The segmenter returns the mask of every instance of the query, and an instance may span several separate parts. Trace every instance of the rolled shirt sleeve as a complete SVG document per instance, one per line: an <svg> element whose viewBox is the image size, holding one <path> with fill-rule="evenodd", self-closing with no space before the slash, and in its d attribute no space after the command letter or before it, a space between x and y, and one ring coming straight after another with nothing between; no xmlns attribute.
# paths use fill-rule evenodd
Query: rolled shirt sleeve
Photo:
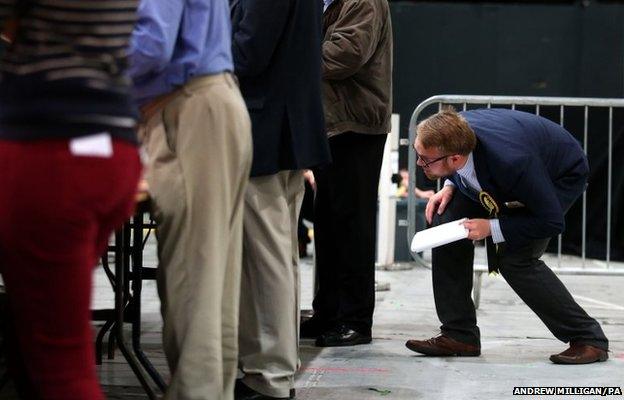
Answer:
<svg viewBox="0 0 624 400"><path fill-rule="evenodd" d="M500 225L499 219L490 219L489 222L490 222L490 226L492 239L495 244L505 242L505 239L502 233L502 231Z"/></svg>
<svg viewBox="0 0 624 400"><path fill-rule="evenodd" d="M443 186L450 186L455 187L455 185L450 179L446 179Z"/></svg>

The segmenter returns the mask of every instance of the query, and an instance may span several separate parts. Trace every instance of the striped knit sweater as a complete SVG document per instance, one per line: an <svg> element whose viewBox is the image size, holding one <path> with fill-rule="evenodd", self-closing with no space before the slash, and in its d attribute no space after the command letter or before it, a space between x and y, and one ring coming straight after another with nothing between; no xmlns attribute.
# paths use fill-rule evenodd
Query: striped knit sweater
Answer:
<svg viewBox="0 0 624 400"><path fill-rule="evenodd" d="M68 138L109 131L113 137L135 142L136 111L130 95L130 81L124 74L126 67L126 51L136 18L137 0L0 0L0 23L4 36L14 37L4 50L0 62L0 140L22 140Z"/></svg>

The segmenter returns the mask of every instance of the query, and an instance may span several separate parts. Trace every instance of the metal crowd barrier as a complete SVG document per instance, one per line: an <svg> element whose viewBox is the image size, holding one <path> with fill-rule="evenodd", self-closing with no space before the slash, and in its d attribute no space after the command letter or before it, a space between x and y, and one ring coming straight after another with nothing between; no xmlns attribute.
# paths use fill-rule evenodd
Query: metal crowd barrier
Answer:
<svg viewBox="0 0 624 400"><path fill-rule="evenodd" d="M607 123L608 127L607 164L606 246L605 268L597 267L588 267L586 262L587 236L587 208L593 206L587 202L586 192L578 201L582 201L581 267L563 267L562 262L562 234L558 238L557 265L551 269L559 274L624 276L624 268L614 267L611 258L611 247L613 164L613 129L614 109L624 109L624 99L594 98L540 97L492 96L459 95L437 95L429 98L418 105L412 115L409 127L409 141L402 139L400 145L410 147L408 160L409 172L408 220L407 239L409 244L416 231L416 198L414 192L416 181L416 156L412 146L415 140L417 124L425 117L420 114L430 115L425 111L436 112L447 105L453 105L458 111L479 108L490 108L494 107L515 109L520 105L523 109L530 108L538 115L545 109L540 107L558 107L559 119L554 121L565 127L565 108L577 108L583 111L583 150L587 153L589 138L588 130L590 109L606 109L608 118ZM488 272L487 265L475 264L474 297L476 308L479 304L482 275ZM420 254L412 253L414 260L420 264L429 267L428 263ZM438 180L438 190L441 184Z"/></svg>

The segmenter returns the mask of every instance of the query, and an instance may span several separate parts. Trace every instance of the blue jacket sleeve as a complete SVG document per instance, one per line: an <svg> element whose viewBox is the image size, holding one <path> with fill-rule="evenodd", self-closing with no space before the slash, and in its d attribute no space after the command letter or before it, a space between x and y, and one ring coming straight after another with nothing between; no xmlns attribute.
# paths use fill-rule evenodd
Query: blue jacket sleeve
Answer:
<svg viewBox="0 0 624 400"><path fill-rule="evenodd" d="M240 77L246 77L257 76L264 72L268 66L288 21L288 16L290 12L291 0L241 0L239 4L241 16L237 23L232 27L233 31L232 52L236 74Z"/></svg>
<svg viewBox="0 0 624 400"><path fill-rule="evenodd" d="M162 71L172 58L176 41L180 27L184 8L184 0L168 0L164 1L142 0L137 11L138 21L134 29L130 44L129 55L130 64L129 73L132 78L137 79L149 74Z"/></svg>
<svg viewBox="0 0 624 400"><path fill-rule="evenodd" d="M500 224L502 232L509 246L518 247L531 240L548 238L563 232L565 226L564 213L556 193L554 185L541 161L528 157L514 165L513 170L517 172L507 182L511 195L526 205L526 211L521 214L500 217Z"/></svg>

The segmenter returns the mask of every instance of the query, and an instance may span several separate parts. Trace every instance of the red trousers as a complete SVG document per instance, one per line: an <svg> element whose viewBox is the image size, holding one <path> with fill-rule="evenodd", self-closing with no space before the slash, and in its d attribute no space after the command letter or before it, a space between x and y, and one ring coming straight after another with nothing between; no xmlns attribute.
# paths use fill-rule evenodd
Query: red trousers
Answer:
<svg viewBox="0 0 624 400"><path fill-rule="evenodd" d="M93 268L105 249L110 233L122 224L134 209L134 198L140 173L140 164L136 147L127 142L113 141L113 155L109 158L71 155L67 140L42 140L30 142L0 141L0 271L6 285L14 344L9 348L9 366L21 396L27 400L52 399L99 400L103 398L96 376L90 306Z"/></svg>

